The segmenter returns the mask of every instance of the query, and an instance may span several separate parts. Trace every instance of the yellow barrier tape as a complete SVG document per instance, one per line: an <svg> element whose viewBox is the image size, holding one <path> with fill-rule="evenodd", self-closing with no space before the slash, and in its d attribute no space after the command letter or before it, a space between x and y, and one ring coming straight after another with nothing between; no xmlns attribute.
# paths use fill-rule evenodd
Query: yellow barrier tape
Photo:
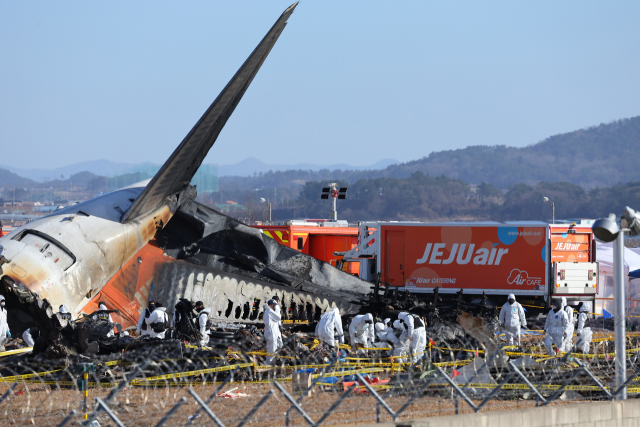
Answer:
<svg viewBox="0 0 640 427"><path fill-rule="evenodd" d="M35 384L52 385L62 387L77 387L76 383L72 381L54 381L46 380L48 381L38 380L32 380L26 379L28 380L20 380L19 383L31 384ZM119 384L114 383L110 383L88 382L89 387L95 387L110 388L115 387Z"/></svg>
<svg viewBox="0 0 640 427"><path fill-rule="evenodd" d="M443 351L459 351L476 353L476 352L484 354L484 350L480 349L462 349L464 348L455 349L443 347L439 347L433 346L429 348L432 349L437 349Z"/></svg>
<svg viewBox="0 0 640 427"><path fill-rule="evenodd" d="M0 353L0 357L16 354L24 353L33 351L32 350L32 347L27 347L25 348L17 349L1 352Z"/></svg>
<svg viewBox="0 0 640 427"><path fill-rule="evenodd" d="M563 388L564 390L583 391L602 391L601 387L586 385L568 385ZM467 386L471 388L480 388L491 389L498 388L499 384L471 383L467 384L461 383L457 383L459 387ZM531 390L526 384L504 384L501 388L505 390ZM556 391L560 389L562 385L543 384L536 387L537 390L541 390ZM640 393L640 387L627 387L627 393ZM450 383L437 383L435 384L431 384L430 386L450 386ZM611 387L603 387L608 390L611 391Z"/></svg>
<svg viewBox="0 0 640 427"><path fill-rule="evenodd" d="M382 372L385 370L381 368L368 368L359 370L338 371L329 373L312 375L312 378L326 378L335 377L367 373ZM182 386L190 383L168 383L163 381L153 379L145 380L132 381L131 386L152 386L177 385ZM250 381L241 381L245 384L266 384L273 383L274 379L268 379L270 380ZM222 382L208 382L194 381L191 383L196 383L199 385L212 385L219 384ZM280 382L291 382L293 378L289 377L275 379Z"/></svg>
<svg viewBox="0 0 640 427"><path fill-rule="evenodd" d="M466 365L474 361L472 359L468 359L466 360L447 362L443 362L431 363L435 366L442 367L453 367Z"/></svg>
<svg viewBox="0 0 640 427"><path fill-rule="evenodd" d="M63 369L57 369L55 370L37 373L28 374L11 376L7 377L0 377L0 382L12 382L16 380L25 379L36 377L45 376L45 375L61 371Z"/></svg>
<svg viewBox="0 0 640 427"><path fill-rule="evenodd" d="M242 368L254 366L254 363L245 363L241 364L237 364L199 370L168 374L151 377L144 379L134 380L131 382L132 386L134 383L146 381L148 382L153 381L157 381L169 379L179 378L198 375L211 373L215 372L219 372L226 371L238 368Z"/></svg>
<svg viewBox="0 0 640 427"><path fill-rule="evenodd" d="M354 375L356 374L382 372L385 370L381 368L366 368L359 370L335 371L330 373L320 374L316 374L312 375L312 378L323 378L343 376L350 375Z"/></svg>

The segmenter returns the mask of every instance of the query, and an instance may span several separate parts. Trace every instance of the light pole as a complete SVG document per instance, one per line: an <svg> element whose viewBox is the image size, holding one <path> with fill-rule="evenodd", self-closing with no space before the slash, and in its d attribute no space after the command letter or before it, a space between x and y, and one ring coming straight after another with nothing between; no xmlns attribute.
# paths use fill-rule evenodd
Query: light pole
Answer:
<svg viewBox="0 0 640 427"><path fill-rule="evenodd" d="M621 218L621 228L616 222L616 214L610 214L608 218L598 219L592 226L595 237L604 242L613 242L614 286L614 314L615 336L615 375L616 391L626 382L626 338L625 334L626 326L624 274L624 234L636 235L640 234L640 222L637 218L637 212L627 206ZM627 398L626 386L621 392L617 394L616 399L623 400Z"/></svg>
<svg viewBox="0 0 640 427"><path fill-rule="evenodd" d="M543 197L543 201L546 202L547 202L551 205L552 209L552 224L555 224L555 207L554 202L550 201L548 197Z"/></svg>
<svg viewBox="0 0 640 427"><path fill-rule="evenodd" d="M269 211L269 223L270 225L272 220L271 217L272 211L272 207L271 203L263 198L260 199L261 203L266 203L268 207Z"/></svg>
<svg viewBox="0 0 640 427"><path fill-rule="evenodd" d="M346 199L347 187L341 187L336 183L332 183L327 187L323 187L321 195L321 199L329 199L331 196L332 202L332 211L331 222L337 222L337 199Z"/></svg>

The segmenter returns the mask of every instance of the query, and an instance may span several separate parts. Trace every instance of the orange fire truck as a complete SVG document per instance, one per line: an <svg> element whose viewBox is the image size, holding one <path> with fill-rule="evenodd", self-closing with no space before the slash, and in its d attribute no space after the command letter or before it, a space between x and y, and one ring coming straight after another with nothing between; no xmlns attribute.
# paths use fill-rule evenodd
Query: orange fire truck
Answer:
<svg viewBox="0 0 640 427"><path fill-rule="evenodd" d="M333 254L337 252L344 253L356 246L358 239L358 227L349 227L347 221L333 221L309 219L310 220L295 220L287 221L277 225L253 225L252 227L261 229L264 234L274 239L279 243L321 260L352 274L359 275L359 262L341 262L343 256Z"/></svg>

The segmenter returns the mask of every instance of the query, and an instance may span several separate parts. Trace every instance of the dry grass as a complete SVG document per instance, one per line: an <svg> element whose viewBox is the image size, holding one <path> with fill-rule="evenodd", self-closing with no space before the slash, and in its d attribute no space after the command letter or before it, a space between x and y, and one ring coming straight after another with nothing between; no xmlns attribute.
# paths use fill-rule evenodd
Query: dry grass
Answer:
<svg viewBox="0 0 640 427"><path fill-rule="evenodd" d="M2 404L2 425L11 426L29 425L46 426L57 426L72 409L81 410L82 394L75 390L51 389L47 386L25 384L20 386L21 394L15 394ZM185 387L165 387L161 388L129 388L120 394L110 406L126 426L144 426L155 425L182 396L187 396L187 401L166 425L182 425L200 408ZM269 385L243 384L237 383L224 388L228 390L236 387L251 397L231 399L215 399L210 406L216 415L227 425L237 425L271 389ZM325 424L341 426L376 422L376 399L368 394L352 394L345 399L327 419ZM449 398L424 396L417 400L403 413L402 420L454 414L456 410L454 401ZM258 421L261 427L281 426L286 424L285 415L291 405L275 387L274 393L252 418L254 422ZM342 388L327 392L320 391L302 401L302 407L316 422L341 397ZM503 401L493 400L482 411L501 411L535 406L534 401L520 400ZM215 390L215 386L201 386L193 386L196 391L204 400ZM408 399L404 396L388 398L388 404L397 411ZM307 425L303 418L294 409L290 415L290 425ZM104 397L109 393L109 389L91 389L90 402L96 397ZM192 425L212 425L206 414L202 413ZM458 413L473 412L464 401L458 403ZM99 419L101 425L115 425L103 414ZM381 407L381 420L392 420ZM4 393L8 387L3 385L0 389L0 393ZM290 392L291 385L287 384L286 389ZM78 415L76 421L82 418Z"/></svg>

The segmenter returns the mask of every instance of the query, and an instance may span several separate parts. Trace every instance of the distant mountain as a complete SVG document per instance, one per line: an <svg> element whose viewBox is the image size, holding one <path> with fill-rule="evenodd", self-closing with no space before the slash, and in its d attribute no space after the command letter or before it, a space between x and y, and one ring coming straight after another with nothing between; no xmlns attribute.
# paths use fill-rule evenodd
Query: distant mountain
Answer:
<svg viewBox="0 0 640 427"><path fill-rule="evenodd" d="M22 177L25 177L37 182L50 181L61 179L62 175L65 179L80 172L90 172L96 175L106 176L110 176L122 169L133 166L131 164L111 162L111 161L102 159L102 160L87 161L53 169L23 169L17 168L7 165L0 165L0 167L8 170Z"/></svg>
<svg viewBox="0 0 640 427"><path fill-rule="evenodd" d="M4 186L13 187L34 187L35 182L27 178L18 175L6 169L0 168L0 187Z"/></svg>
<svg viewBox="0 0 640 427"><path fill-rule="evenodd" d="M301 163L293 165L274 165L265 163L253 157L251 157L233 165L220 165L218 168L218 176L250 176L256 173L265 173L271 171L302 170L306 171L335 170L377 170L384 169L393 164L399 163L393 159L384 159L372 165L364 166L353 166L346 164L321 165L309 163Z"/></svg>
<svg viewBox="0 0 640 427"><path fill-rule="evenodd" d="M59 179L65 179L80 172L89 172L98 176L111 176L118 174L130 173L136 169L161 166L151 163L134 164L113 162L108 160L101 160L87 161L53 169L22 169L13 167L9 165L0 165L0 167L10 172L37 182L44 182ZM316 171L328 169L333 170L366 170L370 169L377 170L384 169L391 165L399 162L393 159L384 159L370 166L353 166L345 164L323 165L304 163L293 165L273 165L265 163L255 158L251 157L236 164L218 166L218 176L240 176L244 177L251 176L255 173L265 173L269 171L306 170ZM0 183L6 183L0 179Z"/></svg>
<svg viewBox="0 0 640 427"><path fill-rule="evenodd" d="M633 181L640 181L640 116L550 137L539 143L521 148L501 146L471 146L463 149L435 152L421 159L391 166L380 172L378 176L405 178L417 171L434 176L444 175L453 179L458 179L475 184L486 182L505 189L516 183L534 184L538 182L569 182L585 188L603 187Z"/></svg>

